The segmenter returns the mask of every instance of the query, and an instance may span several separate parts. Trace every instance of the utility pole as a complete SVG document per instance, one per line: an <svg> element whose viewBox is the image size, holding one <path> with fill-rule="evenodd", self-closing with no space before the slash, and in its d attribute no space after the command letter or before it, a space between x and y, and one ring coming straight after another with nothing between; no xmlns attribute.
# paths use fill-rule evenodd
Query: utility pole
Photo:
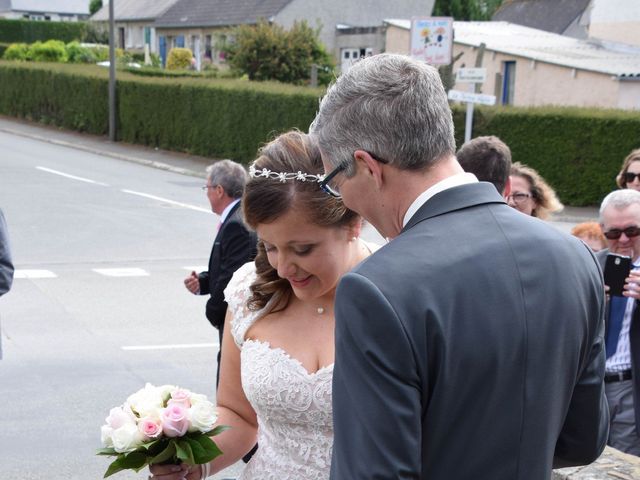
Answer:
<svg viewBox="0 0 640 480"><path fill-rule="evenodd" d="M116 90L115 67L115 31L114 6L115 0L109 0L109 83L108 91L109 93L109 141L116 142Z"/></svg>

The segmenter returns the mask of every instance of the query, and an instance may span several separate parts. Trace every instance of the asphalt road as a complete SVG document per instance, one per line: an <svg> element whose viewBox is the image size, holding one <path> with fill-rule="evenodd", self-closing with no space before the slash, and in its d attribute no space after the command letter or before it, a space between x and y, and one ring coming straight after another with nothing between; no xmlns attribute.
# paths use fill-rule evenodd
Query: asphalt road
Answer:
<svg viewBox="0 0 640 480"><path fill-rule="evenodd" d="M205 394L214 399L217 343L217 334L204 317L205 298L189 294L181 282L190 269L206 265L217 220L201 190L204 180L61 146L0 132L0 206L7 216L17 274L12 291L0 299L0 316L4 359L0 361L0 383L5 400L0 411L0 479L101 479L109 460L93 454L100 445L100 428L109 410L147 382L158 384L176 384ZM121 473L116 478L146 478L146 474Z"/></svg>

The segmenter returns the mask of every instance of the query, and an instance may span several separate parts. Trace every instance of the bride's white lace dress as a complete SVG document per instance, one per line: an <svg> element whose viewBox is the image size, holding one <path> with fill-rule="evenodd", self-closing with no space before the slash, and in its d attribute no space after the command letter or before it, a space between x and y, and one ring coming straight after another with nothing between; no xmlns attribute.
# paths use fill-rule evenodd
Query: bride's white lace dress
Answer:
<svg viewBox="0 0 640 480"><path fill-rule="evenodd" d="M259 426L258 435L259 448L242 473L238 480L266 479L281 480L305 480L328 479L329 475L333 438L331 392L333 364L310 374L299 361L291 357L283 349L271 347L267 342L244 338L247 330L260 316L260 312L249 311L245 305L250 295L249 288L256 276L254 263L247 263L237 271L225 290L225 298L233 315L231 333L241 352L241 373L242 385L247 398L256 412Z"/></svg>

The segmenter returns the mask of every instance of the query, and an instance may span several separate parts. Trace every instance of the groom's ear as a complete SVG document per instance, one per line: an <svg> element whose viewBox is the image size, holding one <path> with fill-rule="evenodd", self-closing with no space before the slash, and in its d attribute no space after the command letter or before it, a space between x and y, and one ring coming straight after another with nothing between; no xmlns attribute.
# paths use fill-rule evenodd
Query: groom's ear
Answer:
<svg viewBox="0 0 640 480"><path fill-rule="evenodd" d="M367 152L363 150L356 150L354 153L354 158L357 169L362 169L363 176L367 176L374 181L378 189L380 189L382 185L384 177L382 167L382 163L376 160Z"/></svg>

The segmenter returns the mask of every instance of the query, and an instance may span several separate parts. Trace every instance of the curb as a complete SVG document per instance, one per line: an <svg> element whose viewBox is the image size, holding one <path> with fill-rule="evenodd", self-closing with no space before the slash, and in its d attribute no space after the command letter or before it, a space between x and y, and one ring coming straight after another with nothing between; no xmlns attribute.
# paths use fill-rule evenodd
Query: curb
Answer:
<svg viewBox="0 0 640 480"><path fill-rule="evenodd" d="M80 150L99 155L107 156L117 159L168 171L179 174L203 178L205 178L207 174L194 171L186 168L174 166L166 163L125 155L80 144L56 139L48 138L37 134L24 132L0 126L0 132L7 133L48 143Z"/></svg>

